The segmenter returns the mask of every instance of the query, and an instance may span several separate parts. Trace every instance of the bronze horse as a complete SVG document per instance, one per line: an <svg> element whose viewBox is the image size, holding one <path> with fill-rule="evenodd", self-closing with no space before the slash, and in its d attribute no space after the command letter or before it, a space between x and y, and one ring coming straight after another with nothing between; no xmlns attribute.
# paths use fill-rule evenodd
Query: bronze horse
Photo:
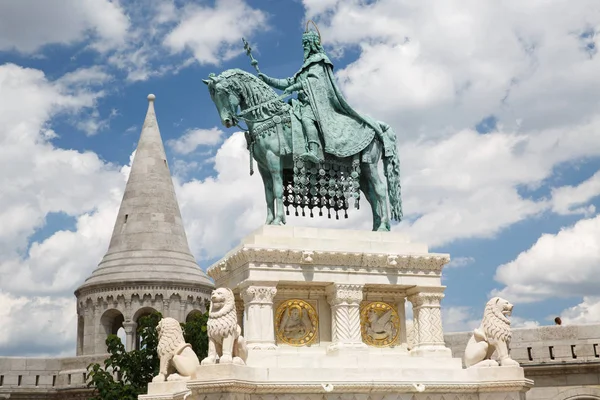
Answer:
<svg viewBox="0 0 600 400"><path fill-rule="evenodd" d="M212 100L215 104L223 125L229 127L237 126L240 119L244 120L248 127L247 137L252 158L256 161L264 185L267 208L266 224L285 225L284 198L284 172L290 173L295 167L293 155L294 142L293 135L302 135L301 126L292 122L295 117L290 106L279 97L274 90L254 75L239 69L224 70L218 77L213 74L203 82L207 84ZM402 207L400 197L400 171L398 156L382 157L383 144L376 138L358 154L344 159L326 155L325 164L330 160L351 165L353 162L361 167L356 183L364 194L372 209L374 231L390 231L390 215L387 202L389 198L392 219L399 221L402 216ZM379 122L385 134L396 144L396 135L386 124ZM387 198L385 185L378 171L378 162L383 159L385 175L387 179Z"/></svg>

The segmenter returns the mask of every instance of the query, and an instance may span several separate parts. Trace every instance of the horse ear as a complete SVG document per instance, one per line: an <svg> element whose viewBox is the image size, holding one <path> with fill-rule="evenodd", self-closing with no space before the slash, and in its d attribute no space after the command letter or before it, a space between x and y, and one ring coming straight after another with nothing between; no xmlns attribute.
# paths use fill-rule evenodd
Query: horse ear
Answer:
<svg viewBox="0 0 600 400"><path fill-rule="evenodd" d="M202 82L206 84L207 85L209 85L211 81L207 79L202 79Z"/></svg>

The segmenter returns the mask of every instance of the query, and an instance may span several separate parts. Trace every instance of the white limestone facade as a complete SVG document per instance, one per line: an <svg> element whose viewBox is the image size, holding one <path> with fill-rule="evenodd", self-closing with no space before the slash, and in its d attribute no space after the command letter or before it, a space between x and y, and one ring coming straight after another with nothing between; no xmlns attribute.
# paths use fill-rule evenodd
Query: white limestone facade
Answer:
<svg viewBox="0 0 600 400"><path fill-rule="evenodd" d="M187 392L169 383L151 383L148 394L139 398L149 400L185 397L189 400L232 399L342 399L409 399L422 400L462 399L511 400L524 399L533 382L525 377L522 367L507 367L464 369L460 358L454 358L444 339L441 311L444 287L441 283L441 270L449 260L449 255L429 253L426 245L412 242L403 233L373 232L277 226L262 226L207 271L218 287L229 287L238 298L238 309L243 309L242 323L249 354L245 365L218 364L199 366L195 379L185 382ZM404 307L407 300L413 307L413 342L409 348Z"/></svg>

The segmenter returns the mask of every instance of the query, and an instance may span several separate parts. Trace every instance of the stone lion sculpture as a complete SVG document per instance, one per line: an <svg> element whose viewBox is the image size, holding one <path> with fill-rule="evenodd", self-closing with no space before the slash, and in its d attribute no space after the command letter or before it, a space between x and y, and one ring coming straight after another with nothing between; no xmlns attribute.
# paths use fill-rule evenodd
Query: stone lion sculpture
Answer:
<svg viewBox="0 0 600 400"><path fill-rule="evenodd" d="M237 323L237 316L235 305L234 295L231 289L225 288L218 288L212 291L207 330L209 338L209 345L208 356L200 362L203 365L219 363L222 364L231 364L246 365L247 351L246 343L241 333L241 328Z"/></svg>
<svg viewBox="0 0 600 400"><path fill-rule="evenodd" d="M192 349L191 345L185 342L182 330L179 322L173 318L164 318L159 321L157 328L159 341L157 350L160 360L159 374L153 378L152 382L157 382L183 380L188 380L195 376L196 370L200 365L199 359Z"/></svg>
<svg viewBox="0 0 600 400"><path fill-rule="evenodd" d="M510 358L508 351L508 347L511 337L510 322L508 318L512 314L513 305L508 301L499 297L494 297L487 302L484 312L483 320L479 328L475 329L473 335L469 340L466 347L464 357L464 361L467 368L472 367L511 366L519 366L519 363ZM492 355L497 350L498 362L491 359Z"/></svg>

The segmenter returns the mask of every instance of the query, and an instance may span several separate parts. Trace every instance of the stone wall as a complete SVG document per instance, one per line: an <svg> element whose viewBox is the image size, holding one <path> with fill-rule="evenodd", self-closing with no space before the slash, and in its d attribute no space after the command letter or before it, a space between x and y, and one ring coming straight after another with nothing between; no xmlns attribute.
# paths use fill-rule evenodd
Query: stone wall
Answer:
<svg viewBox="0 0 600 400"><path fill-rule="evenodd" d="M36 358L14 357L0 357L0 397L10 394L10 397L3 397L13 399L30 399L34 398L47 399L84 399L89 397L89 391L86 385L86 374L87 366L91 363L101 363L108 355L87 356L60 358Z"/></svg>
<svg viewBox="0 0 600 400"><path fill-rule="evenodd" d="M600 324L594 325L560 326L548 326L529 329L514 329L511 345L511 356L525 368L526 377L535 380L535 386L527 394L527 400L551 400L600 399ZM86 389L84 372L89 364L103 361L105 355L61 358L24 358L0 357L0 398L21 399L87 399L91 393ZM471 332L445 334L445 341L452 350L454 357L462 357Z"/></svg>
<svg viewBox="0 0 600 400"><path fill-rule="evenodd" d="M534 380L535 386L527 393L527 400L545 399L549 400L582 399L600 399L600 324L586 325L546 326L529 329L513 329L513 334L510 346L512 358L518 361L525 370L526 377ZM447 344L452 350L454 357L463 357L466 344L471 335L469 332L445 334L445 339Z"/></svg>

